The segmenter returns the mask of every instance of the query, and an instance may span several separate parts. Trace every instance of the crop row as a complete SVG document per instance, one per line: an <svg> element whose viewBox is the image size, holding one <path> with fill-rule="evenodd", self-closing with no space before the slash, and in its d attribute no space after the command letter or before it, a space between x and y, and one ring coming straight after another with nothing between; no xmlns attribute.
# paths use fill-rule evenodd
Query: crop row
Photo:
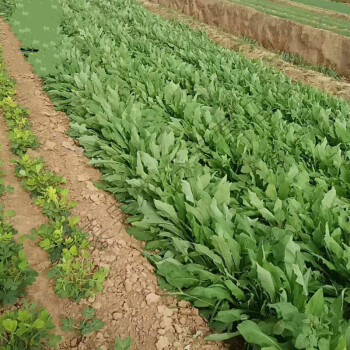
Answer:
<svg viewBox="0 0 350 350"><path fill-rule="evenodd" d="M68 189L61 186L66 180L45 168L45 164L41 158L31 158L26 153L29 148L34 149L38 147L39 143L36 137L32 132L30 123L27 118L29 111L17 105L13 98L15 92L9 78L8 85L4 84L1 93L0 106L4 115L9 131L8 136L10 140L11 149L19 158L16 162L16 175L22 179L22 187L31 192L35 204L41 207L43 212L50 220L49 225L42 225L39 230L33 230L33 234L41 238L40 246L49 252L51 260L55 264L50 271L50 276L55 278L57 294L62 297L69 297L78 301L82 298L86 298L102 290L102 283L108 272L107 269L101 268L97 270L89 257L88 251L89 243L87 236L78 226L79 217L70 217L70 210L77 204L68 200ZM5 74L3 79L7 79Z"/></svg>
<svg viewBox="0 0 350 350"><path fill-rule="evenodd" d="M15 240L16 231L8 220L15 215L15 211L5 211L2 201L0 204L0 305L3 309L9 305L21 303L21 307L16 309L3 311L0 316L0 348L5 350L37 348L43 346L50 346L54 347L60 337L55 336L51 331L54 327L49 313L35 303L29 305L27 301L22 299L26 294L26 288L34 283L38 274L29 265L22 244ZM0 64L0 91L1 99L5 96L15 94L13 81L8 79L1 59ZM0 199L7 191L8 195L13 192L13 188L5 185L3 181L4 171L0 169ZM13 133L10 133L10 144L13 149L16 147ZM24 145L26 142L21 134L17 140L23 140ZM22 150L21 144L17 144L19 151ZM28 125L24 120L22 125ZM0 160L0 167L4 164Z"/></svg>
<svg viewBox="0 0 350 350"><path fill-rule="evenodd" d="M43 212L50 220L49 225L43 225L38 229L33 229L32 237L40 237L40 246L49 253L53 266L49 273L49 277L54 277L56 293L61 297L68 297L78 301L82 298L86 298L102 290L102 283L109 269L97 268L90 259L88 252L89 245L88 234L83 232L78 226L79 218L71 216L70 210L77 204L68 200L68 189L64 188L65 179L47 170L42 158L30 158L26 153L28 149L36 149L39 145L38 139L32 132L30 123L27 118L29 111L17 104L13 99L16 93L14 81L8 77L1 57L0 68L0 106L9 130L8 135L12 152L19 157L16 161L16 175L22 179L21 183L25 190L30 191L35 204L41 207ZM50 331L55 327L48 312L34 303L30 305L27 301L18 298L25 296L27 286L33 284L37 273L29 267L22 245L16 242L13 237L16 232L12 226L5 220L15 214L10 211L4 213L2 204L0 204L0 304L3 308L7 304L22 303L22 308L5 311L0 318L0 347L5 350L20 349L29 349L47 347L55 348L61 337L54 334ZM90 320L93 310L88 308L89 316L82 324L85 334L100 328L104 325L98 319ZM10 187L4 186L0 176L0 196L6 191L12 191Z"/></svg>
<svg viewBox="0 0 350 350"><path fill-rule="evenodd" d="M26 295L26 287L33 284L37 276L37 272L30 268L22 244L16 242L14 236L17 232L9 222L8 219L16 214L11 211L4 211L3 205L0 201L0 306L4 307L10 304L18 303L19 299ZM42 308L38 308L37 304L29 304L25 301L20 309L12 311L9 310L0 315L0 347L5 350L20 349L27 349L39 346L55 346L59 338L50 332L54 327L49 313ZM13 188L4 185L2 177L4 173L0 168L0 198L7 192L12 192Z"/></svg>
<svg viewBox="0 0 350 350"><path fill-rule="evenodd" d="M198 307L216 329L225 332L210 339L225 339L236 335L235 328L254 348L285 349L346 349L348 324L347 312L349 296L348 286L350 253L349 230L349 122L350 106L344 101L333 98L312 88L293 83L285 76L211 43L204 34L191 31L187 26L163 20L129 0L78 0L73 3L64 0L60 37L56 40L55 57L52 50L42 51L40 57L33 54L28 58L43 76L47 90L58 108L66 112L72 118L71 135L77 138L94 165L102 170L104 180L99 186L113 193L130 216L131 234L147 242L145 254L156 266L161 286ZM39 69L50 65L51 75ZM13 21L15 31L22 40L21 32ZM54 61L58 68L51 71ZM39 20L33 13L33 22Z"/></svg>

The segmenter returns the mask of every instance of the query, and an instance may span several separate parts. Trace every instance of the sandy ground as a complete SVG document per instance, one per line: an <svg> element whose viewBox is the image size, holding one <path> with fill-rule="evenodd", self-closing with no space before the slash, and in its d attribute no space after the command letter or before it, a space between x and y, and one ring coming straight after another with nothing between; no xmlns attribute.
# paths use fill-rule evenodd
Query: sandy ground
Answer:
<svg viewBox="0 0 350 350"><path fill-rule="evenodd" d="M335 79L318 72L312 70L299 67L289 63L279 58L278 54L267 50L259 44L253 45L245 42L238 37L225 32L218 27L206 24L180 12L174 10L152 2L142 0L141 3L150 11L158 14L163 17L186 23L193 29L198 30L205 31L212 41L220 45L235 51L240 52L246 57L250 59L261 59L266 65L271 66L284 73L296 82L300 81L301 83L306 84L327 92L337 97L350 100L350 84L347 80L342 81Z"/></svg>
<svg viewBox="0 0 350 350"><path fill-rule="evenodd" d="M118 204L112 196L94 187L93 182L98 180L101 175L99 171L88 165L88 160L83 154L83 150L65 133L69 128L69 118L63 113L55 111L54 106L42 90L41 80L33 73L30 65L20 53L20 43L12 33L8 24L0 21L0 40L8 72L17 82L17 102L29 109L31 113L29 117L33 126L33 132L37 135L42 146L38 150L29 152L34 156L42 156L50 169L67 178L67 186L70 191L70 198L79 204L72 212L82 218L82 225L92 230L91 236L93 249L92 256L96 265L109 267L111 271L105 283L104 290L96 296L79 304L63 299L59 299L54 293L51 281L45 276L50 264L46 254L33 242L26 240L25 249L30 263L40 274L36 282L28 291L29 301L36 301L49 310L57 325L62 317L76 317L85 303L97 309L96 317L100 318L107 325L97 333L83 337L66 333L59 349L90 349L113 350L116 337L132 337L133 341L132 350L190 349L215 350L227 348L221 343L206 342L202 339L210 332L205 321L198 314L198 310L192 308L185 302L177 302L175 298L162 296L165 292L158 289L152 267L142 254L142 243L132 238L125 232L124 217L118 208ZM7 163L6 183L15 187L15 194L5 196L6 207L17 210L13 222L20 235L30 232L31 228L39 226L47 221L38 208L31 204L29 194L23 191L13 173L13 165L8 165L10 155L4 122L0 123L0 143L5 146L1 152L1 159ZM240 349L239 345L231 345L230 349Z"/></svg>

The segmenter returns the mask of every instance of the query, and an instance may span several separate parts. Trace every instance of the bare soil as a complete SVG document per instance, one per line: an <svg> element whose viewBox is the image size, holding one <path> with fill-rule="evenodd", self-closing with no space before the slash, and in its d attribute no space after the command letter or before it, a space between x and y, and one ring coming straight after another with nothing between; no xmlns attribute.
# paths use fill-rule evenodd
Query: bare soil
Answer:
<svg viewBox="0 0 350 350"><path fill-rule="evenodd" d="M203 339L210 331L204 319L198 315L198 310L191 307L185 302L177 302L174 297L164 296L165 292L158 288L156 278L153 273L153 268L142 254L142 243L132 238L126 233L122 215L114 197L94 187L93 182L99 180L101 176L99 171L88 165L88 159L83 155L83 151L66 133L69 129L69 118L63 113L57 112L46 94L42 91L42 82L32 71L30 64L25 60L20 51L21 45L7 24L0 20L0 43L3 47L3 54L8 72L17 82L17 102L31 111L29 118L33 126L33 132L38 136L41 146L38 150L29 152L33 156L42 156L50 169L67 178L67 186L70 191L70 198L78 203L77 207L72 211L83 219L80 225L91 228L92 256L96 265L109 267L111 272L105 283L103 292L92 298L79 304L63 299L59 299L53 292L52 282L47 279L46 273L50 265L47 255L38 248L34 242L25 241L25 249L30 263L40 274L35 284L28 289L29 300L38 302L50 312L57 326L61 317L76 317L83 306L87 304L97 309L96 317L105 322L105 327L98 332L81 338L73 334L67 334L58 349L95 350L99 347L103 350L113 350L116 337L132 337L133 341L132 350L161 350L186 349L217 350L229 347L221 343L206 342ZM15 194L6 196L5 201L6 207L15 209L17 213L13 220L14 226L20 231L20 235L30 232L31 228L46 222L46 218L41 213L31 202L29 194L23 191L13 173L13 166L7 165L6 183L15 186ZM2 120L0 126L0 143L6 147L1 152L1 158L7 164L11 157L6 136L6 129ZM242 343L238 342L229 348L240 349Z"/></svg>
<svg viewBox="0 0 350 350"><path fill-rule="evenodd" d="M153 2L141 0L141 4L150 11L170 20L175 20L189 25L192 29L196 30L205 31L210 39L214 42L233 51L241 52L244 56L250 59L261 59L266 65L271 66L282 72L288 76L294 81L309 85L341 98L350 100L350 83L347 81L341 81L312 70L300 67L287 62L280 58L278 54L267 50L262 46L258 44L250 44L245 42L240 38L224 31L219 27L206 24L180 12Z"/></svg>
<svg viewBox="0 0 350 350"><path fill-rule="evenodd" d="M187 15L189 15L202 22L222 28L225 32L236 35L249 37L255 40L270 50L282 51L303 56L306 61L316 65L321 64L332 67L349 79L350 77L350 38L339 35L332 32L305 25L286 19L262 13L252 8L247 7L227 1L217 0L152 0L150 1L182 12Z"/></svg>

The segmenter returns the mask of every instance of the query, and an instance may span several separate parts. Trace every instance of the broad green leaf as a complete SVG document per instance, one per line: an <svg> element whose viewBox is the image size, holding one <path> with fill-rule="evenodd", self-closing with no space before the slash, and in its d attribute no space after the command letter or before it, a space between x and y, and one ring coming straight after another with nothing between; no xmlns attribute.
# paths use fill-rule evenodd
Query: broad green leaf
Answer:
<svg viewBox="0 0 350 350"><path fill-rule="evenodd" d="M253 322L254 321L247 320L238 325L237 329L247 342L253 344L258 345L262 347L270 347L273 349L278 350L282 350L282 348L280 347L275 339L269 336L262 331L257 324Z"/></svg>
<svg viewBox="0 0 350 350"><path fill-rule="evenodd" d="M239 332L236 332L232 333L228 333L216 334L212 334L204 338L204 340L211 341L222 341L230 339L235 337L239 335Z"/></svg>
<svg viewBox="0 0 350 350"><path fill-rule="evenodd" d="M272 301L276 300L275 299L276 292L273 278L271 273L262 267L258 264L256 264L257 268L257 273L258 281L259 279L261 285L269 295L271 300Z"/></svg>
<svg viewBox="0 0 350 350"><path fill-rule="evenodd" d="M179 222L179 219L173 206L169 204L157 200L154 201L156 207L162 214L162 215L167 217L175 222Z"/></svg>
<svg viewBox="0 0 350 350"><path fill-rule="evenodd" d="M332 189L325 194L323 199L322 200L322 206L325 208L331 208L335 198L336 198L336 191L334 187L332 187Z"/></svg>
<svg viewBox="0 0 350 350"><path fill-rule="evenodd" d="M306 306L305 311L307 313L321 318L324 314L325 310L323 309L325 308L323 294L323 290L321 287L311 298Z"/></svg>
<svg viewBox="0 0 350 350"><path fill-rule="evenodd" d="M12 333L17 329L18 322L16 320L12 320L12 319L7 318L5 319L4 319L2 323L3 323L4 328L8 331Z"/></svg>

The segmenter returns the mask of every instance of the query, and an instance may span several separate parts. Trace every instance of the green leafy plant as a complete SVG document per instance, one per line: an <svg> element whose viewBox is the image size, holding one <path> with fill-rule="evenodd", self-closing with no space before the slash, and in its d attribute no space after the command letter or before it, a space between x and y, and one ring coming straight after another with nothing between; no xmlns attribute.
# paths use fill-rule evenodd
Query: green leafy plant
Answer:
<svg viewBox="0 0 350 350"><path fill-rule="evenodd" d="M87 249L90 245L87 239L88 235L81 230L77 225L79 219L76 217L69 218L63 216L55 221L51 221L49 225L41 225L39 230L33 229L32 232L35 236L40 236L41 240L40 245L44 250L48 251L53 262L57 262L61 258L63 251L68 250L73 255L78 255L81 249Z"/></svg>
<svg viewBox="0 0 350 350"><path fill-rule="evenodd" d="M79 301L101 291L103 287L102 284L108 273L108 269L98 268L91 262L87 250L89 243L87 239L88 235L77 226L79 219L78 217L69 217L70 211L77 203L70 201L68 197L69 193L67 188L59 187L65 180L65 179L52 173L46 169L43 160L40 158L36 159L24 154L16 163L16 173L22 180L23 187L31 191L34 198L34 203L42 207L43 213L52 219L49 225L43 225L37 230L32 230L32 237L41 236L40 246L49 252L51 260L56 264L51 270L49 274L50 278L55 278L56 285L55 290L58 295L62 297L68 297Z"/></svg>
<svg viewBox="0 0 350 350"><path fill-rule="evenodd" d="M128 337L123 340L122 338L118 337L115 344L114 349L115 350L129 350L131 346L132 340L130 337Z"/></svg>
<svg viewBox="0 0 350 350"><path fill-rule="evenodd" d="M4 61L2 55L2 48L0 48L0 104L4 98L10 98L14 96L15 94L15 84L14 79L9 78L9 77L6 71Z"/></svg>
<svg viewBox="0 0 350 350"><path fill-rule="evenodd" d="M16 161L16 175L22 179L22 185L26 190L30 191L33 197L41 196L45 194L47 188L51 187L55 188L65 183L66 183L66 179L60 176L53 173L49 170L45 168L43 158L32 158L25 154Z"/></svg>
<svg viewBox="0 0 350 350"><path fill-rule="evenodd" d="M10 129L8 135L10 140L10 144L12 152L18 155L22 155L30 148L34 149L38 147L39 143L37 137L32 133L30 124L26 118L28 111L24 109L18 107L16 103L12 99L11 94L1 100L0 105L4 113L6 121Z"/></svg>
<svg viewBox="0 0 350 350"><path fill-rule="evenodd" d="M97 331L104 327L104 323L100 319L94 318L94 316L96 309L87 306L83 308L82 314L83 318L81 319L76 327L73 318L63 318L61 321L61 329L64 331L72 331L77 330L81 336L94 332L98 332Z"/></svg>
<svg viewBox="0 0 350 350"><path fill-rule="evenodd" d="M0 203L0 305L10 304L14 304L18 299L26 294L26 287L34 283L37 273L29 267L22 245L17 243L14 239L14 235L17 233L10 223L6 222L6 219L15 215L13 211L4 212L2 203ZM3 185L3 178L4 173L2 169L0 169L0 197L6 192L13 192L13 187ZM0 167L2 166L2 162L0 162Z"/></svg>
<svg viewBox="0 0 350 350"><path fill-rule="evenodd" d="M32 130L25 130L17 128L15 128L9 132L9 136L11 149L15 154L20 155L24 154L29 148L36 149L39 145L39 143L36 136L30 131Z"/></svg>
<svg viewBox="0 0 350 350"><path fill-rule="evenodd" d="M0 304L14 304L18 298L25 295L27 286L33 284L37 275L37 272L30 268L25 255L22 245L15 242L13 235L15 232L11 225L6 223L0 222Z"/></svg>
<svg viewBox="0 0 350 350"><path fill-rule="evenodd" d="M25 301L23 308L13 311L6 311L0 318L0 345L1 349L8 350L21 349L26 350L39 349L46 347L56 348L57 341L60 341L60 337L53 334L52 331L55 327L48 312L42 308L38 308L37 304L28 305Z"/></svg>
<svg viewBox="0 0 350 350"><path fill-rule="evenodd" d="M58 263L49 271L49 277L55 277L56 284L55 289L56 293L62 298L67 297L79 301L83 298L87 298L99 292L103 289L103 282L109 272L108 268L96 267L89 258L89 254L85 250L81 250L78 255L77 251L70 249L71 250L64 249L62 256Z"/></svg>
<svg viewBox="0 0 350 350"><path fill-rule="evenodd" d="M42 207L44 214L51 218L64 216L68 217L71 214L70 209L74 208L77 204L77 203L69 200L68 196L69 192L67 188L55 188L49 185L46 189L42 196L38 196L35 201L35 205L36 204Z"/></svg>

